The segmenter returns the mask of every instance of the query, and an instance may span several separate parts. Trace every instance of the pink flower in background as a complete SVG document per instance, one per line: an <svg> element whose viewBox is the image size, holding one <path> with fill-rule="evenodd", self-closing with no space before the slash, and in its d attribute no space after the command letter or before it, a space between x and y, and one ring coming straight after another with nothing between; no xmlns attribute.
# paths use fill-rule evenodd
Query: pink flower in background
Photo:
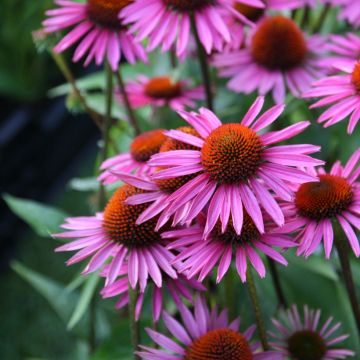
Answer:
<svg viewBox="0 0 360 360"><path fill-rule="evenodd" d="M360 229L360 187L357 181L360 175L360 166L357 166L360 156L360 150L357 150L350 158L344 167L338 161L334 164L329 173L326 173L324 169L320 168L316 172L314 168L308 170L311 175L318 176L318 182L311 182L302 184L296 192L294 203L286 205L287 212L293 214L299 227L304 227L295 239L299 242L298 255L310 256L318 247L323 239L324 247L326 258L330 258L331 251L333 246L334 236L334 226L335 222L339 224L350 244L355 256L360 257L360 248L359 241L353 228Z"/></svg>
<svg viewBox="0 0 360 360"><path fill-rule="evenodd" d="M195 280L189 280L180 274L176 280L163 274L163 287L152 286L152 313L154 322L158 322L164 305L164 298L165 294L169 294L172 300L176 306L180 306L180 303L185 299L191 303L193 302L193 291L206 291L206 288L201 284ZM101 292L103 298L108 298L116 296L120 296L120 298L116 304L116 308L120 309L127 305L129 301L129 283L127 275L129 270L127 264L124 263L119 272L119 277L115 282L104 287ZM135 318L137 322L139 320L142 312L145 293L143 292L139 294L136 305ZM103 276L108 277L109 267L106 267L103 272Z"/></svg>
<svg viewBox="0 0 360 360"><path fill-rule="evenodd" d="M186 80L182 80L175 82L171 78L166 76L149 78L144 75L139 75L135 81L129 81L126 86L126 91L128 95L130 103L133 108L138 108L150 105L154 107L162 107L167 105L174 110L181 110L187 107L196 107L196 101L205 99L205 95L203 86L193 87L190 86L190 82ZM118 91L117 96L118 101L122 103L123 99L122 95Z"/></svg>
<svg viewBox="0 0 360 360"><path fill-rule="evenodd" d="M272 320L277 332L269 332L273 339L271 344L272 348L282 353L283 355L292 359L305 360L311 359L322 360L326 360L345 359L346 357L356 355L353 351L339 347L340 343L347 339L350 335L334 335L341 325L341 323L332 324L333 318L331 317L326 320L323 325L320 326L321 310L310 310L308 306L304 306L304 315L302 320L296 305L293 305L284 316L283 322L276 319Z"/></svg>
<svg viewBox="0 0 360 360"><path fill-rule="evenodd" d="M148 166L147 163L151 156L159 152L160 148L166 140L163 129L157 129L143 133L135 138L130 145L130 152L117 155L108 159L101 164L101 170L103 170L102 174L97 179L106 185L116 182L119 179L113 173L119 171L129 173L134 172L141 174L148 174L155 170Z"/></svg>
<svg viewBox="0 0 360 360"><path fill-rule="evenodd" d="M231 14L239 18L243 22L250 23L245 17L233 9L232 1L226 0L211 1L207 0L135 0L133 4L125 8L121 13L121 19L126 24L131 24L131 31L137 33L136 37L139 41L149 37L148 51L151 51L160 46L163 52L170 50L175 45L177 55L182 56L187 49L191 32L191 25L190 14L194 14L196 28L201 42L205 48L206 52L210 54L213 49L221 50L224 43L230 41L230 31L224 20L224 16ZM259 7L264 7L263 1L257 0L235 0L237 2Z"/></svg>
<svg viewBox="0 0 360 360"><path fill-rule="evenodd" d="M153 231L157 220L151 220L140 225L135 224L136 219L146 209L146 205L128 206L125 202L126 198L144 191L125 184L117 190L108 203L103 213L90 217L68 218L62 227L69 231L52 236L63 239L72 238L78 239L57 248L56 251L67 251L80 250L67 261L68 266L80 262L86 259L91 258L83 273L87 274L102 268L111 259L106 280L107 284L112 284L120 273L122 265L126 259L128 266L128 280L133 289L138 283L141 292L145 290L149 275L158 288L162 286L162 272L173 279L177 278L176 270L170 265L175 256L166 249L159 233Z"/></svg>
<svg viewBox="0 0 360 360"><path fill-rule="evenodd" d="M77 62L86 55L85 67L93 60L99 65L104 63L105 59L108 60L113 71L117 70L123 54L129 63L135 63L138 59L144 62L147 62L147 56L142 46L134 41L133 36L129 34L126 26L118 19L118 15L121 10L131 4L133 0L88 0L84 3L68 0L54 0L59 8L46 11L47 18L43 23L46 32L50 33L74 27L57 45L54 49L55 52L61 53L78 42L72 61Z"/></svg>
<svg viewBox="0 0 360 360"><path fill-rule="evenodd" d="M245 48L235 49L230 52L214 55L213 64L218 68L220 76L232 78L227 85L230 90L241 93L249 94L256 90L261 96L271 92L275 103L284 103L287 88L295 97L300 97L300 94L307 90L314 81L324 75L324 70L320 63L320 56L324 51L325 39L319 35L307 37L303 33L291 19L278 15L263 19L253 31Z"/></svg>
<svg viewBox="0 0 360 360"><path fill-rule="evenodd" d="M261 208L281 227L284 223L284 216L270 189L280 198L290 200L293 196L287 182L302 183L316 179L295 167L300 166L314 166L324 163L308 155L321 149L316 145L288 145L271 147L271 145L288 139L300 133L309 126L309 122L303 121L282 130L258 134L265 128L273 123L285 109L283 105L274 106L256 120L262 108L264 99L260 97L255 102L241 121L237 123L222 124L215 114L203 107L198 113L178 112L196 130L201 138L175 130L167 131L166 136L194 147L198 150L177 150L158 153L151 158L149 165L157 167L161 166L166 168L157 172L152 176L153 180L165 180L187 175L196 176L173 193L166 201L172 205L165 212L169 217L183 206L188 207L177 221L183 223L192 221L204 208L209 207L205 231L205 236L209 235L220 218L223 232L231 219L237 234L241 234L243 219L242 205L250 216L260 233L264 233L264 224Z"/></svg>
<svg viewBox="0 0 360 360"><path fill-rule="evenodd" d="M146 346L139 346L144 350L137 353L142 359L151 360L191 360L196 359L219 360L241 359L242 360L283 360L282 355L274 351L260 352L260 343L251 341L256 328L254 325L243 332L239 332L240 320L239 318L230 323L228 319L227 311L220 312L219 314L217 308L209 310L203 298L197 296L193 313L182 304L178 307L181 317L182 323L167 313L163 311L163 319L166 327L176 342L169 335L165 335L151 329L146 329L149 336L160 348L154 348Z"/></svg>
<svg viewBox="0 0 360 360"><path fill-rule="evenodd" d="M350 0L326 0L323 2L329 3L334 6L340 6L339 19L348 21L348 22L356 28L360 28L360 9L358 1Z"/></svg>
<svg viewBox="0 0 360 360"><path fill-rule="evenodd" d="M302 97L309 98L319 97L323 98L310 106L311 109L326 106L330 107L322 113L318 119L318 123L324 123L324 127L326 128L342 121L349 117L349 122L347 132L351 135L360 120L360 62L353 62L351 63L337 63L333 64L333 68L346 73L334 76L326 77L318 81L313 84L313 89L305 93Z"/></svg>
<svg viewBox="0 0 360 360"><path fill-rule="evenodd" d="M338 70L333 66L340 63L348 66L353 65L354 61L360 60L360 37L353 33L346 33L345 35L341 35L333 34L329 36L328 42L325 46L325 49L331 52L332 54L323 58L322 63L331 70L336 71Z"/></svg>
<svg viewBox="0 0 360 360"><path fill-rule="evenodd" d="M202 282L211 272L218 265L216 282L219 283L230 267L234 253L236 268L242 282L246 282L247 272L247 263L250 262L261 278L264 278L266 274L265 266L259 254L259 252L264 254L279 263L286 266L288 261L273 247L284 248L288 248L297 246L293 239L287 235L298 228L292 228L291 224L285 225L281 228L275 226L268 221L265 224L265 233L261 234L248 214L242 208L243 216L243 227L240 235L236 234L231 222L228 225L224 232L221 228L221 224L218 222L205 241L203 237L205 221L202 217L198 218L197 224L183 229L171 230L162 234L163 238L173 240L168 244L168 249L176 249L179 253L173 262L179 273L185 273L188 278L192 278L198 275L198 280Z"/></svg>

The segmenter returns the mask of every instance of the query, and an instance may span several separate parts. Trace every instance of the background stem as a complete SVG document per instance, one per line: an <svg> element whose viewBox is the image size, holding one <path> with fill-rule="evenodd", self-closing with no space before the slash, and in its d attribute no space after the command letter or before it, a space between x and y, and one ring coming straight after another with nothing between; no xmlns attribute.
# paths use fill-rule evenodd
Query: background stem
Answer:
<svg viewBox="0 0 360 360"><path fill-rule="evenodd" d="M274 287L278 300L279 306L285 309L287 308L287 303L284 292L282 287L278 270L275 261L268 257L268 261L270 270L272 277Z"/></svg>
<svg viewBox="0 0 360 360"><path fill-rule="evenodd" d="M139 126L135 115L130 103L128 96L123 78L121 72L120 68L116 73L115 73L120 90L121 94L123 98L126 109L129 119L129 121L135 132L138 136L141 132L140 128Z"/></svg>
<svg viewBox="0 0 360 360"><path fill-rule="evenodd" d="M268 350L269 346L267 338L266 329L263 319L261 310L260 303L257 293L254 281L251 270L252 269L248 269L247 274L247 284L250 297L253 306L255 317L255 318L259 333L261 342L264 350Z"/></svg>
<svg viewBox="0 0 360 360"><path fill-rule="evenodd" d="M340 238L335 238L335 244L338 254L341 266L342 274L345 284L346 288L353 312L354 318L356 322L359 335L360 335L360 310L353 278L350 263L347 244L344 239Z"/></svg>
<svg viewBox="0 0 360 360"><path fill-rule="evenodd" d="M206 93L207 107L213 111L213 97L211 85L210 71L208 62L207 55L201 42L197 31L195 19L192 13L190 17L191 22L192 30L196 41L198 54L202 75L204 85Z"/></svg>

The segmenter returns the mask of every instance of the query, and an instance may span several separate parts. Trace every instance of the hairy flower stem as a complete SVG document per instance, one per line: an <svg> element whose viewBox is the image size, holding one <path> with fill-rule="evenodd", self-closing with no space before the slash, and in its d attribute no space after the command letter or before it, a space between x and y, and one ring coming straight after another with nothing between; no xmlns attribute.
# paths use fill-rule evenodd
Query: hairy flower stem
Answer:
<svg viewBox="0 0 360 360"><path fill-rule="evenodd" d="M54 51L50 51L53 59L62 73L66 80L71 86L72 90L74 94L79 100L84 109L88 114L98 128L102 131L102 124L103 120L101 116L95 112L88 106L86 101L77 86L75 78L72 73L62 54L55 53Z"/></svg>
<svg viewBox="0 0 360 360"><path fill-rule="evenodd" d="M213 97L211 85L210 71L208 62L207 55L201 42L197 30L194 16L192 13L190 18L191 22L192 31L194 35L196 41L199 60L202 74L203 81L206 93L207 107L213 111Z"/></svg>
<svg viewBox="0 0 360 360"><path fill-rule="evenodd" d="M126 110L128 115L129 121L135 132L137 136L138 135L142 132L141 131L139 126L134 112L131 106L123 78L121 73L121 69L118 70L120 71L115 72L115 73L120 90L121 94L122 95Z"/></svg>
<svg viewBox="0 0 360 360"><path fill-rule="evenodd" d="M262 345L264 350L269 350L269 346L267 338L266 329L263 319L261 310L260 303L257 293L254 281L252 274L251 269L248 269L247 274L247 285L250 297L253 307L257 326L261 342Z"/></svg>
<svg viewBox="0 0 360 360"><path fill-rule="evenodd" d="M135 359L137 360L141 358L139 356L135 354L136 351L138 351L138 346L140 341L139 336L139 324L136 320L135 318L136 304L138 293L137 289L132 289L131 285L129 283L128 289L129 287L129 309L130 327L132 343L134 351L134 358Z"/></svg>
<svg viewBox="0 0 360 360"><path fill-rule="evenodd" d="M287 303L284 292L282 287L278 270L275 261L268 257L268 261L270 270L272 277L274 287L278 300L279 306L284 309L287 308Z"/></svg>
<svg viewBox="0 0 360 360"><path fill-rule="evenodd" d="M358 301L352 273L350 263L347 243L341 238L336 237L335 241L335 245L337 250L340 262L342 274L345 284L345 285L351 305L354 317L357 327L359 335L360 337L360 309Z"/></svg>

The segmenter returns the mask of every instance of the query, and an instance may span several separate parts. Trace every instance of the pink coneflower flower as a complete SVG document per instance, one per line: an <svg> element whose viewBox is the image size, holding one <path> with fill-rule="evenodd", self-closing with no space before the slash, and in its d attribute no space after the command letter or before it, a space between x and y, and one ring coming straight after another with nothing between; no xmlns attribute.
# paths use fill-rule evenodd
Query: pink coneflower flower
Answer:
<svg viewBox="0 0 360 360"><path fill-rule="evenodd" d="M291 212L297 216L298 226L305 226L296 238L299 242L298 255L310 256L317 248L323 239L326 258L329 258L332 250L334 236L333 223L335 221L340 225L348 239L355 256L360 257L360 248L358 239L352 227L360 229L360 189L358 181L360 173L360 167L356 167L360 157L360 150L357 150L351 157L343 168L339 162L336 162L328 174L321 167L317 172L313 169L308 171L314 176L318 175L318 182L311 182L302 184L296 192L294 203L287 205L287 211Z"/></svg>
<svg viewBox="0 0 360 360"><path fill-rule="evenodd" d="M159 215L159 218L155 230L158 230L169 221L170 216L168 216L166 210L169 210L170 206L168 200L171 194L196 177L198 174L186 175L163 180L157 180L153 181L145 177L134 176L120 171L113 171L112 175L118 180L119 180L147 191L145 194L138 194L127 198L126 203L130 205L134 205L146 203L152 203L139 217L137 221L139 224L152 218ZM172 151L187 150L197 150L197 147L182 142L168 137L167 139L160 148L160 153ZM177 224L189 208L188 204L185 204L174 212L174 221L173 225ZM184 126L179 128L176 130L196 137L200 135L191 127ZM160 166L158 169L152 168L154 172L162 168ZM150 187L152 190L148 191Z"/></svg>
<svg viewBox="0 0 360 360"><path fill-rule="evenodd" d="M353 64L356 60L360 59L360 37L353 33L348 33L344 35L340 35L334 34L329 36L328 42L325 46L325 49L329 51L335 55L326 56L321 63L333 70L333 64L340 63Z"/></svg>
<svg viewBox="0 0 360 360"><path fill-rule="evenodd" d="M185 272L189 279L198 275L198 280L203 281L218 263L217 277L215 282L219 283L230 267L233 251L235 255L237 271L242 281L246 283L247 265L248 259L261 278L264 278L266 274L265 266L258 252L262 253L285 266L287 265L286 259L272 247L287 248L298 246L290 237L284 234L292 232L298 228L292 229L290 224L286 225L279 229L268 222L265 223L265 233L261 234L250 217L243 208L243 224L241 234L237 235L233 227L231 221L223 232L219 221L216 225L205 241L203 237L205 221L199 216L197 224L186 228L162 233L162 237L168 239L178 239L168 244L168 249L176 249L179 253L173 262L180 273Z"/></svg>
<svg viewBox="0 0 360 360"><path fill-rule="evenodd" d="M191 29L191 23L190 16L194 13L195 24L200 40L209 55L213 49L221 50L224 42L230 42L231 37L229 29L223 17L230 15L238 17L244 23L250 23L244 16L233 9L231 1L227 0L144 0L135 0L133 4L125 8L121 13L122 21L126 24L133 24L131 28L133 32L137 32L137 39L142 40L148 37L149 39L148 51L151 51L160 45L163 52L168 51L175 43L177 56L182 56L187 49L190 37ZM265 5L259 0L234 0L237 2L260 7Z"/></svg>
<svg viewBox="0 0 360 360"><path fill-rule="evenodd" d="M86 55L85 67L93 60L99 65L104 63L105 57L109 62L113 71L116 71L123 54L129 63L135 63L138 58L145 63L148 59L142 46L134 41L133 36L129 34L126 26L117 18L120 11L132 3L132 0L88 0L84 3L68 0L54 0L55 4L59 5L59 8L46 11L48 18L43 23L46 32L51 33L66 29L75 26L58 44L53 50L59 54L80 41L73 56L73 61L76 62Z"/></svg>
<svg viewBox="0 0 360 360"><path fill-rule="evenodd" d="M107 185L115 182L119 179L113 173L117 171L129 173L134 172L141 174L148 174L155 170L148 166L147 163L151 156L159 152L162 145L166 140L163 129L155 129L144 133L136 137L132 142L130 146L130 152L117 155L108 159L101 164L101 170L103 170L102 174L97 179Z"/></svg>
<svg viewBox="0 0 360 360"><path fill-rule="evenodd" d="M264 18L253 31L245 48L235 49L230 52L215 55L213 64L220 69L220 75L231 78L227 85L230 90L247 94L257 90L260 95L264 95L271 91L275 103L284 103L287 87L296 98L309 88L312 83L324 73L323 67L320 66L320 57L325 40L319 34L307 38L293 20L280 15Z"/></svg>
<svg viewBox="0 0 360 360"><path fill-rule="evenodd" d="M313 88L302 96L306 98L321 97L323 98L309 107L311 108L316 108L331 105L328 109L322 113L318 119L318 123L324 123L325 128L336 124L350 116L347 132L351 134L354 130L360 119L360 62L353 62L352 64L338 63L333 65L334 68L344 72L344 75L340 74L335 76L326 77L318 81L313 84Z"/></svg>
<svg viewBox="0 0 360 360"><path fill-rule="evenodd" d="M182 325L178 320L171 316L167 312L163 312L163 319L166 327L171 335L177 340L176 342L168 336L160 333L151 329L146 329L147 333L155 343L159 345L160 349L143 346L139 346L144 350L137 353L142 359L151 360L199 360L201 359L212 360L282 360L282 355L274 351L268 351L266 352L260 351L260 343L251 341L256 328L254 325L249 327L245 332L239 332L240 319L238 318L230 323L228 317L226 310L220 313L215 308L210 311L205 303L204 299L197 297L195 301L195 305L193 313L182 304L178 307L182 321Z"/></svg>
<svg viewBox="0 0 360 360"><path fill-rule="evenodd" d="M321 310L311 310L305 305L303 321L295 304L287 313L285 319L281 321L274 319L272 320L277 332L269 332L274 339L271 344L272 348L280 352L287 357L298 360L324 360L345 359L346 357L356 355L353 351L338 347L340 343L349 337L348 335L339 335L335 337L333 335L340 327L342 323L336 323L335 325L331 325L333 318L329 317L323 325L319 325L321 316Z"/></svg>
<svg viewBox="0 0 360 360"><path fill-rule="evenodd" d="M195 280L190 280L181 275L176 279L171 278L163 274L163 287L157 287L154 283L152 287L152 313L154 322L158 322L163 308L163 298L168 292L176 306L180 306L180 303L185 299L191 303L193 302L193 291L203 291L207 290L204 286ZM104 287L101 292L101 293L104 298L108 298L116 296L120 296L120 298L116 304L116 308L120 309L127 305L129 301L129 284L127 275L129 270L126 263L120 268L118 279L113 283ZM145 293L141 292L138 297L135 310L135 320L139 321L142 312ZM102 275L106 277L108 275L109 267L106 267Z"/></svg>
<svg viewBox="0 0 360 360"><path fill-rule="evenodd" d="M154 107L162 107L167 105L174 110L181 110L187 107L196 107L196 100L202 100L205 98L205 94L203 86L193 87L190 86L190 82L186 80L182 80L174 82L171 78L167 76L150 78L144 75L139 75L135 81L129 81L125 88L128 95L130 103L133 108L138 108L150 105ZM120 102L123 102L123 98L121 94L117 92L117 97Z"/></svg>
<svg viewBox="0 0 360 360"><path fill-rule="evenodd" d="M83 273L87 274L102 268L107 261L111 259L106 281L109 284L113 283L119 274L122 264L126 260L128 264L128 276L131 287L135 288L139 282L141 292L145 290L149 275L158 287L162 286L162 271L173 279L177 278L176 272L170 264L175 256L167 250L161 238L160 234L154 231L156 220L151 220L140 225L135 224L137 217L146 209L146 205L129 206L125 203L126 197L145 192L129 185L124 185L117 190L108 203L103 213L93 217L68 218L67 223L61 226L69 231L53 235L59 238L76 238L78 239L56 249L56 251L68 251L81 250L66 262L70 265L91 258Z"/></svg>
<svg viewBox="0 0 360 360"><path fill-rule="evenodd" d="M274 106L256 120L262 108L264 100L261 96L255 102L240 123L222 124L215 114L203 107L199 113L188 113L183 111L178 113L197 131L201 138L175 130L166 132L167 136L193 146L198 150L179 150L164 152L154 155L148 163L152 166L170 167L152 175L153 180L165 180L187 175L197 175L173 193L166 201L172 205L166 211L168 217L183 206L190 206L178 220L183 223L194 219L205 207L209 206L207 221L205 227L205 236L210 233L220 218L224 232L231 216L236 233L241 234L243 219L242 204L260 232L264 234L264 224L260 205L280 227L284 224L284 215L269 188L282 199L292 199L292 193L286 182L302 183L306 181L313 181L314 177L294 167L303 165L314 166L324 163L307 155L319 151L319 147L311 145L292 145L271 147L271 145L290 138L300 133L309 126L309 122L300 122L285 129L264 134L258 133L277 119L284 109L283 105Z"/></svg>
<svg viewBox="0 0 360 360"><path fill-rule="evenodd" d="M358 2L353 0L325 0L325 2L329 3L334 6L340 6L340 8L339 19L348 21L348 22L356 28L360 27L360 8Z"/></svg>

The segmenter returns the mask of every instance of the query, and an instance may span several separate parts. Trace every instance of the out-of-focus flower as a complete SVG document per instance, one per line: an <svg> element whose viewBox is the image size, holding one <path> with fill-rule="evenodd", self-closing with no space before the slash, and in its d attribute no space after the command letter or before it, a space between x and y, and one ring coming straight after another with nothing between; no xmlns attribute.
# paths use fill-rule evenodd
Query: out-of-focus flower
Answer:
<svg viewBox="0 0 360 360"><path fill-rule="evenodd" d="M55 47L53 51L61 53L78 42L72 61L77 62L86 55L85 65L87 65L93 60L99 65L104 63L104 60L107 59L113 71L116 71L123 54L129 63L135 63L137 59L146 62L147 58L146 54L141 44L135 42L133 36L129 34L126 26L117 18L120 11L132 3L132 0L88 0L84 3L68 0L55 0L54 2L60 7L46 11L47 18L43 23L46 32L50 33L74 27Z"/></svg>
<svg viewBox="0 0 360 360"><path fill-rule="evenodd" d="M172 46L176 45L176 52L178 56L182 56L187 49L191 32L191 13L194 17L194 22L201 42L208 54L213 50L221 50L223 46L224 42L229 42L231 38L229 29L223 18L230 14L238 18L245 23L250 23L243 15L234 10L232 5L233 1L259 7L264 7L263 1L257 0L219 0L215 1L205 0L135 0L133 4L121 11L121 19L126 24L131 24L132 31L137 33L137 39L142 40L149 37L148 51L151 51L157 47L161 46L162 51L168 51Z"/></svg>
<svg viewBox="0 0 360 360"><path fill-rule="evenodd" d="M287 88L295 97L300 97L301 93L308 89L312 83L325 74L320 62L325 40L321 35L306 36L293 20L280 15L264 18L252 32L245 47L214 56L213 63L219 70L220 76L232 78L227 85L230 90L247 94L257 90L261 96L271 92L275 103L284 103Z"/></svg>
<svg viewBox="0 0 360 360"><path fill-rule="evenodd" d="M339 19L348 21L348 22L356 28L360 27L360 8L358 2L353 0L324 0L325 3L329 3L334 6L339 6L340 8Z"/></svg>
<svg viewBox="0 0 360 360"><path fill-rule="evenodd" d="M283 322L276 319L272 320L277 332L269 332L274 339L271 345L273 349L280 351L283 355L292 359L301 360L328 360L343 359L356 354L352 351L344 348L339 348L339 344L348 338L348 335L340 335L334 336L335 332L340 328L341 323L332 324L333 318L331 317L326 320L323 325L320 325L321 310L310 310L308 306L304 306L304 315L302 320L295 304L287 313Z"/></svg>
<svg viewBox="0 0 360 360"><path fill-rule="evenodd" d="M126 86L126 90L130 103L133 108L138 108L150 105L154 107L161 107L167 105L174 110L181 110L187 107L191 108L196 106L196 101L205 99L205 94L203 86L193 87L190 86L190 82L186 80L182 80L174 82L171 78L166 76L150 78L144 75L139 75L135 81L129 81ZM117 97L118 101L123 102L123 98L121 93L117 93Z"/></svg>

